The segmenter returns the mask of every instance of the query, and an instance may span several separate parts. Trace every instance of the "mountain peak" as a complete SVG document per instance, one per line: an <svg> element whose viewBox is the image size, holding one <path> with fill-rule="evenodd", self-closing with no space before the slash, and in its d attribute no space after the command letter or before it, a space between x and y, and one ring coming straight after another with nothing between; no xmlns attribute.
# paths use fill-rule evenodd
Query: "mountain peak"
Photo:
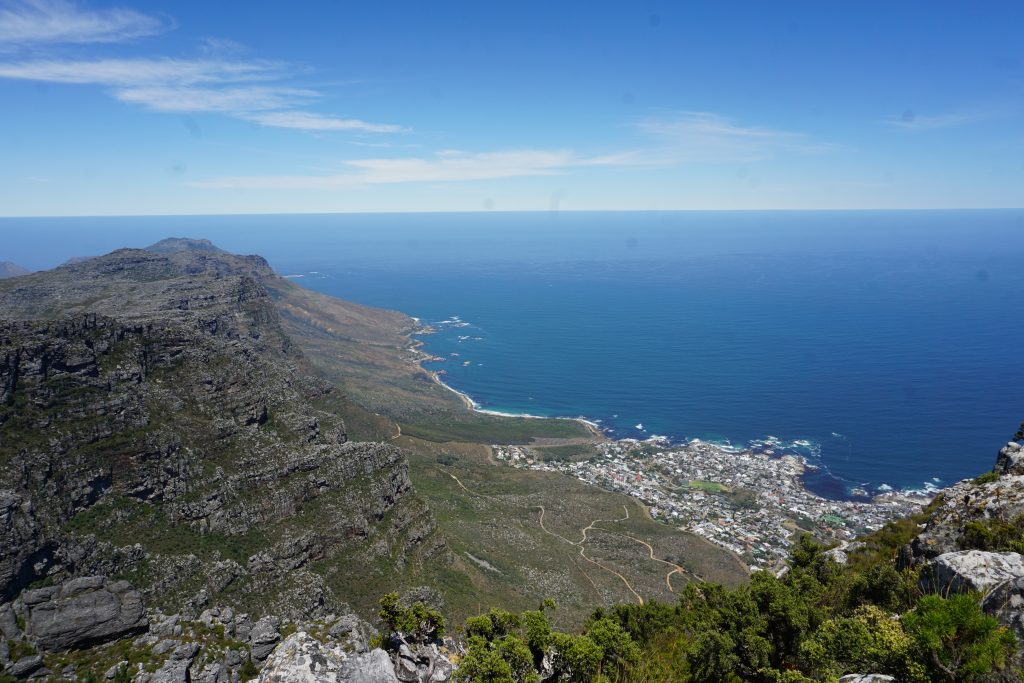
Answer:
<svg viewBox="0 0 1024 683"><path fill-rule="evenodd" d="M29 270L12 262L6 261L0 261L0 279L4 278L15 277L28 274L33 271Z"/></svg>
<svg viewBox="0 0 1024 683"><path fill-rule="evenodd" d="M161 254L167 254L183 252L227 253L215 245L209 239L200 239L177 237L172 237L161 240L156 243L145 248L146 251Z"/></svg>

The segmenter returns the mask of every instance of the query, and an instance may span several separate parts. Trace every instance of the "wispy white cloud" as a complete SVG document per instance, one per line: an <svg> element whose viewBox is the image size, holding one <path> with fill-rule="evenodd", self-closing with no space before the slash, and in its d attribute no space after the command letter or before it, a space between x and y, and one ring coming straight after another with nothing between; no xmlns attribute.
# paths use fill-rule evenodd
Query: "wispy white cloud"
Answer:
<svg viewBox="0 0 1024 683"><path fill-rule="evenodd" d="M345 119L304 111L292 110L294 111L281 111L267 112L244 116L245 119L265 126L305 130L310 131L356 131L376 133L396 133L408 130L401 126L390 124L371 123L358 119Z"/></svg>
<svg viewBox="0 0 1024 683"><path fill-rule="evenodd" d="M479 153L445 150L430 157L374 158L344 161L347 170L338 174L293 176L247 176L227 177L191 183L195 187L222 189L295 190L326 190L368 185L427 182L451 182L478 181L517 177L558 175L583 167L624 165L629 163L629 155L582 157L568 150L511 150Z"/></svg>
<svg viewBox="0 0 1024 683"><path fill-rule="evenodd" d="M929 130L949 128L987 119L993 117L993 113L976 113L972 114L960 113L949 113L933 115L917 115L913 110L906 110L899 116L883 120L883 124L906 130Z"/></svg>
<svg viewBox="0 0 1024 683"><path fill-rule="evenodd" d="M23 46L57 43L111 43L127 41L156 34L170 28L170 23L163 19L126 8L116 8L89 10L64 0L15 0L0 4L0 45Z"/></svg>
<svg viewBox="0 0 1024 683"><path fill-rule="evenodd" d="M333 116L295 109L321 97L317 90L279 85L288 77L288 65L262 60L136 58L132 59L71 60L48 59L0 63L0 78L108 87L115 98L123 102L145 106L154 111L192 113L214 112L228 115L265 126L313 131L350 131L368 133L395 133L409 130L401 126Z"/></svg>
<svg viewBox="0 0 1024 683"><path fill-rule="evenodd" d="M446 183L480 181L519 177L560 175L595 167L644 168L682 165L695 162L730 162L763 159L785 154L810 154L833 150L835 146L817 142L800 133L750 126L740 126L723 117L709 113L684 112L668 116L644 119L633 124L645 136L645 146L605 155L583 155L568 149L545 150L539 149L506 150L474 153L456 150L439 151L431 156L343 160L344 171L317 175L231 176L190 183L194 187L219 189L286 190L330 190L369 185L408 183ZM275 119L277 113L252 115L251 120L265 122ZM305 116L296 111L295 123L317 124L319 116L305 122Z"/></svg>
<svg viewBox="0 0 1024 683"><path fill-rule="evenodd" d="M207 38L198 47L200 58L180 59L161 57L82 59L53 58L54 50L41 51L52 56L25 60L0 61L0 78L103 87L117 100L162 112L197 113L218 113L270 127L322 132L339 131L382 134L408 131L401 126L308 111L309 104L322 96L318 89L289 86L299 68L284 63L245 57L246 47L231 40ZM0 0L0 52L6 40L8 45L111 42L149 35L165 28L163 21L131 10L117 9L87 11L65 0L18 0L5 4Z"/></svg>
<svg viewBox="0 0 1024 683"><path fill-rule="evenodd" d="M0 78L40 81L55 83L137 87L176 85L181 86L203 84L246 82L277 79L283 76L283 65L264 61L187 60L164 58L138 58L134 59L65 60L49 59L0 63Z"/></svg>
<svg viewBox="0 0 1024 683"><path fill-rule="evenodd" d="M172 112L220 112L232 114L247 119L245 112L255 112L285 108L293 105L298 101L318 96L314 91L292 88L257 86L236 86L220 88L154 86L119 89L115 91L115 97L122 101L142 105L155 111Z"/></svg>
<svg viewBox="0 0 1024 683"><path fill-rule="evenodd" d="M645 118L635 122L636 129L657 143L657 148L646 153L652 162L681 163L692 161L713 162L749 162L775 157L781 154L799 154L820 153L836 149L835 145L815 141L805 134L760 126L740 125L728 118L715 113L683 111L661 116Z"/></svg>

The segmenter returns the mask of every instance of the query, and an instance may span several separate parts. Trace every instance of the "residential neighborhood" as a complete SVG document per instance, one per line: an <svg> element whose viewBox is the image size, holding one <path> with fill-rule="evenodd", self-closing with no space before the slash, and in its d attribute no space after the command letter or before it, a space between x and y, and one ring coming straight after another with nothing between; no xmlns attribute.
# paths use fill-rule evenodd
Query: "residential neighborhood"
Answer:
<svg viewBox="0 0 1024 683"><path fill-rule="evenodd" d="M696 439L681 445L656 437L645 440L626 439L595 444L599 454L585 461L544 461L537 450L524 446L492 446L496 458L515 467L561 472L604 489L624 493L644 502L653 517L703 537L742 556L753 570L777 568L787 556L797 531L809 531L822 538L846 542L865 532L877 529L891 520L918 512L938 491L887 491L870 498L858 495L856 500L829 500L807 490L801 479L809 465L802 456L781 455L771 447L736 451Z"/></svg>

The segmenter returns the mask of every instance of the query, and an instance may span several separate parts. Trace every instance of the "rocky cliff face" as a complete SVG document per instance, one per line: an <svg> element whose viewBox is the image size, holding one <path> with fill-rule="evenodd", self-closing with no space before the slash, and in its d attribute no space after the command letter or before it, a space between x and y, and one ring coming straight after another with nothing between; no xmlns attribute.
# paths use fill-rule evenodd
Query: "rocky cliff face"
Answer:
<svg viewBox="0 0 1024 683"><path fill-rule="evenodd" d="M359 560L400 567L438 549L431 515L412 493L407 462L400 450L380 443L348 443L344 423L333 409L337 392L315 374L281 327L275 307L263 283L276 277L263 258L232 256L203 243L178 250L173 240L162 242L158 251L126 250L0 283L0 603L33 583L94 574L130 577L151 604L199 609L209 600L240 606L255 614L314 616L339 608L339 589L355 579Z"/></svg>
<svg viewBox="0 0 1024 683"><path fill-rule="evenodd" d="M998 452L994 470L978 479L963 481L947 489L933 504L934 509L920 534L901 554L901 565L920 568L919 588L924 592L946 595L953 593L974 592L982 596L982 608L1015 632L1024 643L1024 537L1024 423L1012 440Z"/></svg>
<svg viewBox="0 0 1024 683"><path fill-rule="evenodd" d="M994 469L990 473L975 480L963 481L947 489L941 496L923 531L913 542L912 554L917 560L933 558L952 551L973 549L994 550L1002 544L999 537L1007 535L1006 542L1013 542L1006 533L1024 523L1024 432L1019 430L1013 439L999 451Z"/></svg>

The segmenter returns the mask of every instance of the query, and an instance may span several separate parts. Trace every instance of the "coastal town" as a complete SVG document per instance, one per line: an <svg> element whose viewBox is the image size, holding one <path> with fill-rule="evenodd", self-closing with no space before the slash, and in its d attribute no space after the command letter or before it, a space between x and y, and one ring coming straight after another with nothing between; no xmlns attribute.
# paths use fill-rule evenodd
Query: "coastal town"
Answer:
<svg viewBox="0 0 1024 683"><path fill-rule="evenodd" d="M770 447L733 451L698 439L679 445L657 437L645 440L625 439L594 444L597 453L586 461L542 460L538 451L526 446L492 446L496 459L514 467L561 472L601 488L630 495L646 505L652 517L702 537L743 557L752 570L778 569L788 554L789 548L800 530L811 532L822 538L846 542L865 532L877 529L891 520L918 512L938 491L887 491L870 498L858 496L858 500L828 500L809 491L800 479L809 465L801 456L782 454Z"/></svg>

